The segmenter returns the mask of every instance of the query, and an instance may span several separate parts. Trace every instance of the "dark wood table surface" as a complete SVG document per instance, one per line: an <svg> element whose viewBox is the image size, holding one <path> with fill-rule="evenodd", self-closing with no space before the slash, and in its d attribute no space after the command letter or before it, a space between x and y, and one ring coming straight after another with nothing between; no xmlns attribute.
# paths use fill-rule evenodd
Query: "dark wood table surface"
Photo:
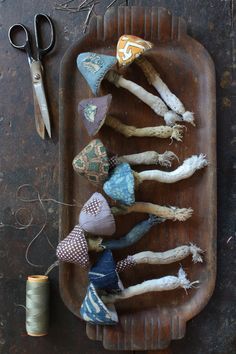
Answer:
<svg viewBox="0 0 236 354"><path fill-rule="evenodd" d="M16 195L17 188L23 184L31 184L38 189L42 198L58 198L58 103L59 67L62 56L68 47L82 35L82 26L87 13L70 13L55 10L56 0L0 0L0 142L1 146L0 171L0 194L1 198L0 221L4 224L14 224L14 213L18 208L30 206L17 200ZM138 1L130 0L128 5L155 5L168 8L173 14L184 17L187 22L189 33L206 47L215 62L217 83L217 125L218 183L218 271L216 289L208 305L198 316L188 323L185 339L173 342L168 350L156 353L197 354L236 354L236 292L235 259L236 243L235 239L236 201L236 120L235 116L236 100L236 2L229 0L166 0ZM15 305L25 303L25 283L27 275L44 271L55 259L55 250L50 247L46 237L56 246L58 239L58 205L52 202L45 203L48 216L47 226L30 253L30 260L44 265L43 269L35 269L26 263L24 256L25 249L42 224L43 216L39 203L30 204L35 220L34 225L25 230L18 230L8 227L0 227L0 352L4 354L53 354L94 353L101 354L106 352L101 343L89 341L85 333L85 324L70 313L60 299L57 268L51 274L51 326L48 336L40 338L27 337L25 330L25 309ZM7 34L8 28L14 23L22 22L32 30L34 14L40 12L49 14L55 23L57 37L56 46L53 52L45 58L46 86L52 114L53 128L53 139L42 141L38 136L35 129L31 81L26 56L9 45ZM111 0L102 0L95 7L96 14L103 14ZM122 0L117 0L115 6L122 4Z"/></svg>

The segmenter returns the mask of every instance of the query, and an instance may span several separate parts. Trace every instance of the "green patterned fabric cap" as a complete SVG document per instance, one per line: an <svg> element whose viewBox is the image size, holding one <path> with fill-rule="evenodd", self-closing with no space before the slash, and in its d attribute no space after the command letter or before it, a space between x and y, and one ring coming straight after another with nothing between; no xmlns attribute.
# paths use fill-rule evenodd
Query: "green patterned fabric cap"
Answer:
<svg viewBox="0 0 236 354"><path fill-rule="evenodd" d="M84 176L92 183L98 185L102 185L108 177L109 169L109 162L105 146L103 144L100 139L94 139L74 158L73 163L73 168L79 175Z"/></svg>

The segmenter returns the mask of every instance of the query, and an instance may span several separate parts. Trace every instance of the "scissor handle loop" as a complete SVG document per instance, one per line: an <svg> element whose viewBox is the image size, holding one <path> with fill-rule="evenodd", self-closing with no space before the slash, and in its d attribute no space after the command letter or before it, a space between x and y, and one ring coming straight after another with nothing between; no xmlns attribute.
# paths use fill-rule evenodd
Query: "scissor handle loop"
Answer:
<svg viewBox="0 0 236 354"><path fill-rule="evenodd" d="M31 61L33 60L32 55L32 53L30 45L30 37L29 33L27 29L24 25L20 24L15 24L10 27L8 32L8 36L10 43L14 48L26 51L29 61ZM25 35L25 39L24 43L20 45L16 44L13 38L13 36L14 32L18 32L19 31L24 31Z"/></svg>
<svg viewBox="0 0 236 354"><path fill-rule="evenodd" d="M34 24L35 38L35 42L38 54L38 60L41 60L41 57L49 52L53 47L55 43L55 33L53 24L49 16L48 15L39 13L34 16ZM41 48L39 43L40 41L40 19L42 19L46 20L47 23L48 21L50 28L50 41L49 45L45 48Z"/></svg>
<svg viewBox="0 0 236 354"><path fill-rule="evenodd" d="M27 43L29 40L29 35L28 31L24 25L20 24L13 24L9 29L8 33L8 37L10 42L13 47L18 49L25 50ZM14 42L13 36L14 32L22 31L22 29L25 33L25 40L23 44L21 45L19 45Z"/></svg>

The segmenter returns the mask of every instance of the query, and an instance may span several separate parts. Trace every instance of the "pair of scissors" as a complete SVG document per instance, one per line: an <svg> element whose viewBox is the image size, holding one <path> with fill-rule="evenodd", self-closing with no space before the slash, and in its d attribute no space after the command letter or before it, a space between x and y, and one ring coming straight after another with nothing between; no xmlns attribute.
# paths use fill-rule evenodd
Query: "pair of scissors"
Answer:
<svg viewBox="0 0 236 354"><path fill-rule="evenodd" d="M51 130L50 117L45 92L43 80L43 66L41 61L43 56L52 50L54 46L55 42L55 34L53 24L50 18L46 15L41 13L34 16L34 30L35 38L36 56L34 59L32 50L30 34L28 30L24 25L20 24L15 24L9 28L8 35L9 40L12 46L17 49L22 50L26 52L30 69L32 81L33 89L34 102L35 122L37 131L40 137L43 139L45 138L45 127L49 137L51 138ZM40 25L42 21L48 23L50 27L50 42L48 46L43 49L40 45ZM23 44L17 44L14 39L17 32L24 31L25 39Z"/></svg>

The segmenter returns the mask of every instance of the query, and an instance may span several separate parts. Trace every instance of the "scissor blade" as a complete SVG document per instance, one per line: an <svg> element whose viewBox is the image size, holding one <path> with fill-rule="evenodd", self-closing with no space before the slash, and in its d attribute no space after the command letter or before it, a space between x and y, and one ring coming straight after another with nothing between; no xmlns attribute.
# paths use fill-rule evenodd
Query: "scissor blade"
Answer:
<svg viewBox="0 0 236 354"><path fill-rule="evenodd" d="M33 91L34 105L34 109L35 121L36 129L40 137L44 140L45 138L45 129L44 120L43 122L41 112L40 110L37 99L35 93L34 89Z"/></svg>
<svg viewBox="0 0 236 354"><path fill-rule="evenodd" d="M33 85L36 98L39 106L43 121L45 125L48 134L51 139L51 132L50 119L47 102L43 83L42 68L41 64L39 61L35 61L30 64L31 68L31 72Z"/></svg>
<svg viewBox="0 0 236 354"><path fill-rule="evenodd" d="M42 117L44 123L48 134L51 139L51 131L49 114L47 104L46 98L43 86L41 83L38 83L33 85L34 87L35 93L38 103Z"/></svg>

